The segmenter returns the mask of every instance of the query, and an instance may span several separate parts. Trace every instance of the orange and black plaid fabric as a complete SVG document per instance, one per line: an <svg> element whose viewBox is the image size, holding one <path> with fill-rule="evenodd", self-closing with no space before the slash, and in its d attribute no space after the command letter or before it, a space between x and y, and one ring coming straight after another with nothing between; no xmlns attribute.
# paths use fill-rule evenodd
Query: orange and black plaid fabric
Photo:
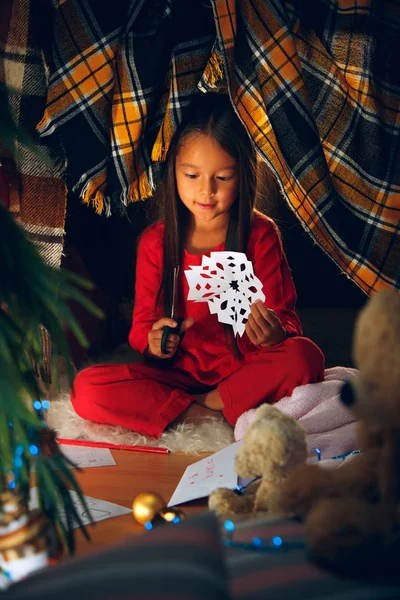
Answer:
<svg viewBox="0 0 400 600"><path fill-rule="evenodd" d="M152 161L151 156L154 145L158 148L158 156L164 156L172 133L182 117L182 110L188 105L208 62L215 38L215 30L211 7L201 1L189 2L185 0L119 0L113 4L91 0L58 0L55 23L53 57L47 105L43 118L38 128L41 135L46 136L56 131L60 134L67 153L70 179L85 201L92 203L99 212L117 210L120 204L150 196L153 185Z"/></svg>
<svg viewBox="0 0 400 600"><path fill-rule="evenodd" d="M218 39L221 45L231 96L262 157L269 163L280 182L285 198L307 231L350 278L368 294L387 286L400 286L400 79L396 49L400 41L400 2L387 0L295 0L288 2L277 0L216 0L213 4Z"/></svg>
<svg viewBox="0 0 400 600"><path fill-rule="evenodd" d="M400 2L393 0L216 0L121 0L111 5L93 0L58 0L56 11L53 57L47 107L39 129L43 136L58 131L66 149L71 180L86 201L93 202L98 210L149 196L157 174L152 161L163 158L171 135L204 78L204 71L213 47L222 56L225 81L233 103L261 155L276 174L286 200L307 231L347 275L368 294L386 286L399 286L400 142L400 77L396 66L400 34Z"/></svg>

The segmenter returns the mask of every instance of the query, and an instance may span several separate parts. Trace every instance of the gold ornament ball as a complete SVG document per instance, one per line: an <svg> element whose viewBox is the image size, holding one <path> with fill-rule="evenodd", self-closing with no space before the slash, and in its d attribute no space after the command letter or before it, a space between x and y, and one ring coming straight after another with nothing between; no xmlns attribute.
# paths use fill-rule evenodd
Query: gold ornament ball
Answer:
<svg viewBox="0 0 400 600"><path fill-rule="evenodd" d="M160 511L165 508L165 501L160 495L154 492L143 492L135 498L132 506L133 518L139 523L143 525L148 522L151 522Z"/></svg>
<svg viewBox="0 0 400 600"><path fill-rule="evenodd" d="M186 516L183 510L172 507L173 508L167 508L164 510L160 512L160 516L167 522L169 523L173 521L177 516L181 522L185 517Z"/></svg>

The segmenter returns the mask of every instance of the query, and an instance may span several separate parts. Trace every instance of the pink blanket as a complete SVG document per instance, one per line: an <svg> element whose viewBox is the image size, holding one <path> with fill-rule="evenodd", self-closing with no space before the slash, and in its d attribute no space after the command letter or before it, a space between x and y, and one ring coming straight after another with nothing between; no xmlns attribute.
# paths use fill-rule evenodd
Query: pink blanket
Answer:
<svg viewBox="0 0 400 600"><path fill-rule="evenodd" d="M343 382L350 379L359 373L356 369L344 367L336 367L325 370L325 380L319 383L309 384L295 388L291 396L284 398L275 404L281 411L297 419L308 432L309 462L316 462L318 458L315 448L319 449L321 453L321 459L324 460L356 450L357 444L355 430L356 421L354 416L340 401L339 392ZM250 424L254 421L255 409L251 409L239 417L236 423L234 433L236 441L242 439Z"/></svg>

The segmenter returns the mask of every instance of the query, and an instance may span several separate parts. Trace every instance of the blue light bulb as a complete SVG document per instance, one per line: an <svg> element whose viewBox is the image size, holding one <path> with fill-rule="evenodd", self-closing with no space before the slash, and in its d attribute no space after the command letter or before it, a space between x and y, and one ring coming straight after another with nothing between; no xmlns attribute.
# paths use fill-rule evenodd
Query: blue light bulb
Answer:
<svg viewBox="0 0 400 600"><path fill-rule="evenodd" d="M34 456L38 454L39 452L39 450L37 446L33 444L29 446L29 450L30 454Z"/></svg>
<svg viewBox="0 0 400 600"><path fill-rule="evenodd" d="M262 545L262 541L260 537L254 537L252 540L253 545L257 547L261 547Z"/></svg>
<svg viewBox="0 0 400 600"><path fill-rule="evenodd" d="M232 520L227 520L224 522L224 526L227 531L233 531L235 529L235 525Z"/></svg>
<svg viewBox="0 0 400 600"><path fill-rule="evenodd" d="M152 523L150 522L146 522L144 525L144 527L145 529L150 531L153 527Z"/></svg>
<svg viewBox="0 0 400 600"><path fill-rule="evenodd" d="M180 522L180 518L181 517L177 516L172 520L172 523L176 524Z"/></svg>
<svg viewBox="0 0 400 600"><path fill-rule="evenodd" d="M41 410L42 406L42 404L39 400L35 400L33 403L33 406L35 410Z"/></svg>
<svg viewBox="0 0 400 600"><path fill-rule="evenodd" d="M50 406L50 402L47 400L43 400L42 402L42 406L44 410L48 410Z"/></svg>
<svg viewBox="0 0 400 600"><path fill-rule="evenodd" d="M283 543L283 541L281 537L279 536L274 536L272 539L272 541L273 545L278 547L282 545Z"/></svg>

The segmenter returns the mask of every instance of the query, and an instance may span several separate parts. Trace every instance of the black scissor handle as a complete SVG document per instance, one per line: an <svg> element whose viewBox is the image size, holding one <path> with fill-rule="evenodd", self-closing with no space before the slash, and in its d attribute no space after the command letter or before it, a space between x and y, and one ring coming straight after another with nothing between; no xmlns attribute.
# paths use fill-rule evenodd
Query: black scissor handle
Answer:
<svg viewBox="0 0 400 600"><path fill-rule="evenodd" d="M182 324L184 320L181 316L174 319L178 324L176 327L164 326L161 342L161 350L162 354L168 354L167 345L167 339L169 335L174 333L179 334L180 338L180 344L184 337L185 333L180 333L180 329Z"/></svg>

